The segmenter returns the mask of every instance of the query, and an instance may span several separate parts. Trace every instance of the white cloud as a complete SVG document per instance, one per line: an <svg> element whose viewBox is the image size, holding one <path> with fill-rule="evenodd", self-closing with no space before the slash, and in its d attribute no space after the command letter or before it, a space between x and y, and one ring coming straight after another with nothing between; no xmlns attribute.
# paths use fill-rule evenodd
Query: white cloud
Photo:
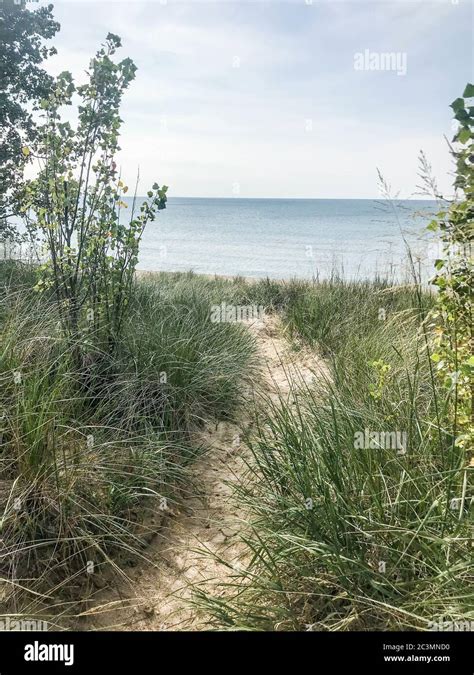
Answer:
<svg viewBox="0 0 474 675"><path fill-rule="evenodd" d="M407 196L414 191L417 180L417 155L422 147L430 157L444 187L449 187L450 158L442 134L448 132L450 92L433 99L437 62L427 60L427 53L435 57L439 31L452 31L465 25L463 10L447 2L336 2L252 3L96 2L61 0L54 10L63 27L55 40L60 54L47 65L52 72L69 69L81 78L90 58L109 30L122 36L124 56L132 56L139 68L136 79L125 96L121 161L126 179L132 184L139 164L144 189L155 180L170 184L172 194L200 196L230 196L234 182L240 183L242 196L369 197L376 196L376 166ZM354 49L394 49L398 47L408 51L408 75L404 78L392 73L356 73L353 68ZM462 81L454 54L452 63L442 62L443 67ZM423 86L429 92L423 100Z"/></svg>

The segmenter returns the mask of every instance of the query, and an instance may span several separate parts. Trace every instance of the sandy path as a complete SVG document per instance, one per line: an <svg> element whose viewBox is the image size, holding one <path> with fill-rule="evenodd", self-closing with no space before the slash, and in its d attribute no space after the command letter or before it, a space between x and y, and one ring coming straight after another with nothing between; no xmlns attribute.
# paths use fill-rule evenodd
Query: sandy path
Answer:
<svg viewBox="0 0 474 675"><path fill-rule="evenodd" d="M211 593L220 593L217 587L223 582L231 580L234 569L245 565L247 550L235 534L246 527L245 515L232 498L232 483L242 479L246 470L245 460L250 451L241 440L242 431L246 421L241 427L227 423L212 424L199 434L199 440L209 449L193 464L192 472L199 494L186 499L180 510L171 516L145 552L148 561L126 571L129 581L120 582L115 589L106 588L96 596L94 608L83 614L80 623L84 630L196 630L205 628L206 619L189 602L193 588L199 587ZM277 317L268 317L248 326L255 334L260 353L264 361L265 390L271 397L290 396L292 386L303 380L309 383L322 367L313 354L305 352L291 352L287 343L281 336ZM216 562L212 556L202 556L202 548L227 561L227 565Z"/></svg>

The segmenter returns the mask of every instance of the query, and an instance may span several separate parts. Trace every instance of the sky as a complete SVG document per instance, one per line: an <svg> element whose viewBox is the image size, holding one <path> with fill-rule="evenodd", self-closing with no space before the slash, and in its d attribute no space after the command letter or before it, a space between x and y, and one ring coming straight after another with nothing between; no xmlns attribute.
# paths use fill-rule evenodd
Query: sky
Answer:
<svg viewBox="0 0 474 675"><path fill-rule="evenodd" d="M215 2L159 0L119 2L112 0L56 0L53 11L62 28L53 41L59 52L46 66L52 74L69 69L81 83L89 61L109 31L122 37L121 58L131 57L138 67L137 76L125 95L122 111L123 125L119 163L125 180L132 186L139 166L141 195L155 181L169 186L169 196L221 197L378 198L377 168L402 198L417 196L419 151L424 150L445 195L452 189L452 163L445 137L453 138L450 104L473 77L473 6L471 0L312 0Z"/></svg>

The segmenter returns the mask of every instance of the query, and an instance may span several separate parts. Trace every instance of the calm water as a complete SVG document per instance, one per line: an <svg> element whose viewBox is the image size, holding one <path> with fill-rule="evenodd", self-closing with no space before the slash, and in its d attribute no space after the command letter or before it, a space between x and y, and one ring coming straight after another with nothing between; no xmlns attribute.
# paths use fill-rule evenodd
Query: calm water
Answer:
<svg viewBox="0 0 474 675"><path fill-rule="evenodd" d="M344 272L346 277L372 277L375 273L391 271L401 277L406 267L405 247L402 236L403 231L413 250L430 272L435 253L423 231L436 206L433 202L409 200L397 203L396 216L388 203L371 200L281 199L243 199L169 198L166 210L160 212L156 221L149 225L142 243L139 264L141 270L194 271L198 273L278 278L326 276L334 269Z"/></svg>
<svg viewBox="0 0 474 675"><path fill-rule="evenodd" d="M343 273L346 278L369 278L378 273L388 273L402 280L407 276L406 248L402 236L407 239L413 254L418 257L425 280L432 276L434 259L439 256L438 247L429 241L425 228L437 208L435 202L410 200L398 202L394 210L389 203L373 200L198 198L170 198L165 210L160 212L155 222L148 225L141 244L138 269L152 271L194 271L198 273L232 276L283 278L327 277L333 271ZM130 207L121 211L123 221L130 217ZM130 206L132 198L125 198Z"/></svg>

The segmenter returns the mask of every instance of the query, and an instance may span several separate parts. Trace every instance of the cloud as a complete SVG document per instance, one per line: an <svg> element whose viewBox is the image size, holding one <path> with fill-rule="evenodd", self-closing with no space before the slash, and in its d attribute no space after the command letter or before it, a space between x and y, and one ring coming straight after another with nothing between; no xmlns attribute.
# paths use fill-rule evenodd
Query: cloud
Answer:
<svg viewBox="0 0 474 675"><path fill-rule="evenodd" d="M421 147L431 156L443 188L449 188L450 158L442 135L450 132L449 103L460 93L469 70L469 7L453 5L450 0L341 2L330 1L253 3L151 2L77 2L62 0L55 5L55 13L63 27L55 40L59 53L47 66L53 72L69 68L81 78L90 58L109 30L122 36L124 56L131 56L138 65L137 78L124 98L121 164L130 183L139 164L143 189L155 180L170 184L173 195L228 196L237 182L243 196L376 197L376 166L380 166L405 195L412 193L417 181L417 156ZM393 72L356 72L353 66L354 52L366 50L403 51L407 56L407 76L399 77Z"/></svg>

